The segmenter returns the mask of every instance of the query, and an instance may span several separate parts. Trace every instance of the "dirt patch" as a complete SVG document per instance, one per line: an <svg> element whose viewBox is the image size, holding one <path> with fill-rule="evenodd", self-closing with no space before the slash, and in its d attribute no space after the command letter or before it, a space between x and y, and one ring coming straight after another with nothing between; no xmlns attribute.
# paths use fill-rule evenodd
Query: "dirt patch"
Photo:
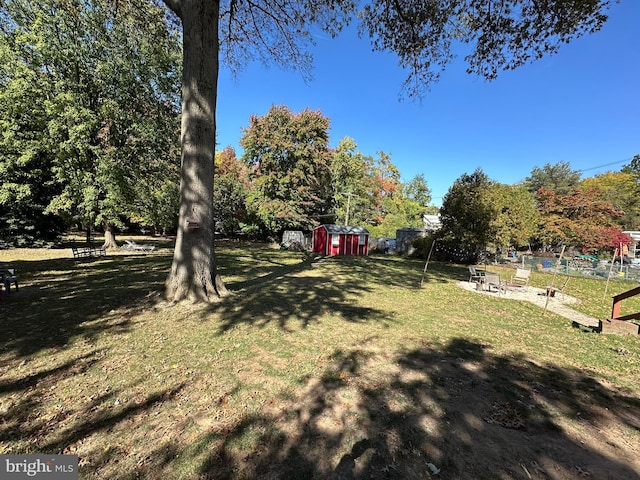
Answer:
<svg viewBox="0 0 640 480"><path fill-rule="evenodd" d="M226 479L225 472L238 478L280 479L286 478L351 479L546 479L565 480L585 478L604 479L640 479L640 462L636 449L640 436L640 400L624 392L615 391L579 372L569 372L519 359L490 354L483 345L465 340L455 340L444 351L431 349L428 345L390 358L383 354L367 355L363 352L339 362L321 378L311 379L301 394L264 411L255 426L264 434L258 442L259 447L246 452L239 471L229 472L228 454L220 456L228 463L215 462L209 470Z"/></svg>

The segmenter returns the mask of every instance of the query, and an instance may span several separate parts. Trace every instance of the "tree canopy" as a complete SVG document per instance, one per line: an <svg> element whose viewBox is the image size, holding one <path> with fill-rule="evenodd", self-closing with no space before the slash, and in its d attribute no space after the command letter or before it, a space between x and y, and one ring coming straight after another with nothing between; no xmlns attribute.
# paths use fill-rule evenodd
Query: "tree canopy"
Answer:
<svg viewBox="0 0 640 480"><path fill-rule="evenodd" d="M486 193L496 184L479 167L471 174L462 174L453 184L443 198L443 203L440 211L442 227L438 234L440 241L459 251L464 252L468 261L475 261L480 253L494 240L494 229L492 228L494 220L494 209Z"/></svg>
<svg viewBox="0 0 640 480"><path fill-rule="evenodd" d="M467 71L490 80L496 78L501 70L510 70L548 54L557 52L561 45L584 34L597 31L607 18L605 12L610 2L606 0L541 1L527 0L508 0L497 2L490 0L440 0L425 2L374 0L366 3L359 15L361 22L361 33L371 37L374 50L392 51L398 55L400 65L409 72L403 88L409 95L420 95L434 82L438 80L440 73L453 59L452 46L457 43L467 44L469 52L465 58L468 65Z"/></svg>
<svg viewBox="0 0 640 480"><path fill-rule="evenodd" d="M602 198L609 202L618 210L624 213L615 219L616 224L624 230L636 230L640 229L640 183L637 176L631 173L627 173L624 168L622 172L608 172L583 179L580 185L582 189L598 191Z"/></svg>
<svg viewBox="0 0 640 480"><path fill-rule="evenodd" d="M358 146L354 139L346 137L339 141L338 145L331 157L331 169L333 204L335 216L333 221L337 223L364 224L371 215L371 204L370 189L371 179L368 173L368 160L363 153L357 150Z"/></svg>
<svg viewBox="0 0 640 480"><path fill-rule="evenodd" d="M47 173L45 183L54 194L43 211L62 215L88 228L98 224L108 233L113 225L122 226L125 219L133 217L150 220L154 204L143 199L165 198L171 183L177 184L177 102L180 50L179 39L168 26L160 8L146 0L131 1L118 6L107 0L62 2L58 0L31 2L9 0L2 3L2 14L6 22L0 33L4 58L2 70L2 108L6 114L2 131L14 133L2 141L3 158L6 164L39 163ZM18 191L27 196L35 190L27 186L28 181L6 198L15 198ZM153 184L143 181L151 177L156 178Z"/></svg>
<svg viewBox="0 0 640 480"><path fill-rule="evenodd" d="M321 217L329 212L331 201L331 178L328 129L330 120L319 111L304 110L297 115L284 106L272 106L267 114L261 117L254 115L250 118L250 125L245 130L240 142L244 150L243 159L250 168L254 184L248 199L248 207L259 220L262 226L270 233L280 232L286 229L309 229L318 224Z"/></svg>
<svg viewBox="0 0 640 480"><path fill-rule="evenodd" d="M511 247L517 248L528 244L533 238L537 236L540 219L540 214L536 206L534 196L521 185L512 186L496 183L486 190L486 200L493 210L493 217L491 222L490 231L493 235L492 244L503 251Z"/></svg>
<svg viewBox="0 0 640 480"><path fill-rule="evenodd" d="M566 194L579 184L581 177L580 172L573 170L568 162L559 162L553 165L548 163L541 167L534 167L529 177L524 180L524 184L529 191L535 194L539 189L543 187L548 190L561 194Z"/></svg>
<svg viewBox="0 0 640 480"><path fill-rule="evenodd" d="M584 251L597 251L610 246L612 231L619 231L615 223L615 219L624 213L602 198L601 192L594 188L583 189L575 188L565 195L543 188L539 190L538 195L542 221L540 237L544 242L552 248L557 248L563 244L578 246Z"/></svg>
<svg viewBox="0 0 640 480"><path fill-rule="evenodd" d="M631 160L629 164L624 165L621 172L633 174L638 178L640 178L640 154L636 154Z"/></svg>

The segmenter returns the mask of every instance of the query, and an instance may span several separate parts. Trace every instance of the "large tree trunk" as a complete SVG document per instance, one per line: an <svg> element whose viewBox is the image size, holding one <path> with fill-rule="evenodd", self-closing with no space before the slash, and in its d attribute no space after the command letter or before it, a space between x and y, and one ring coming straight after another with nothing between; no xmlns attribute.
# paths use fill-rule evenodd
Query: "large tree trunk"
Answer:
<svg viewBox="0 0 640 480"><path fill-rule="evenodd" d="M104 236L104 240L103 247L105 250L110 249L117 249L118 247L115 236L115 232L113 231L113 227L107 222L103 222Z"/></svg>
<svg viewBox="0 0 640 480"><path fill-rule="evenodd" d="M179 219L175 249L171 271L165 285L167 299L173 301L188 299L194 301L212 301L228 293L217 272L214 251L213 189L215 142L215 115L217 88L219 40L218 30L219 0L185 0L180 2L169 2L182 20L183 36L182 119L182 154Z"/></svg>

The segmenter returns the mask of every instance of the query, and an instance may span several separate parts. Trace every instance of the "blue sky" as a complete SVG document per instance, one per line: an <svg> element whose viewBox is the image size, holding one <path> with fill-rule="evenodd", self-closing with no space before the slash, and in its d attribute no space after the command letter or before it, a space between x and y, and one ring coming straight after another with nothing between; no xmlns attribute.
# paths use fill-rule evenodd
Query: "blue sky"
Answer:
<svg viewBox="0 0 640 480"><path fill-rule="evenodd" d="M251 114L264 115L272 105L285 105L295 112L308 108L320 111L331 120L330 143L334 148L345 135L354 138L362 154L375 156L379 150L388 153L405 181L420 173L424 175L433 197L433 204L440 206L442 197L457 178L480 167L493 180L509 184L520 182L537 166L567 162L585 178L607 171L617 171L636 154L640 154L640 0L624 0L611 6L609 19L600 32L580 38L561 48L560 52L514 71L504 72L493 83L467 74L462 59L451 64L421 102L398 98L406 74L391 53L372 52L368 39L359 39L352 28L337 39L317 38L317 47L311 51L315 58L313 80L306 83L299 73L257 63L249 65L235 78L223 67L220 74L217 116L217 137L220 149L232 145L240 156L239 140Z"/></svg>

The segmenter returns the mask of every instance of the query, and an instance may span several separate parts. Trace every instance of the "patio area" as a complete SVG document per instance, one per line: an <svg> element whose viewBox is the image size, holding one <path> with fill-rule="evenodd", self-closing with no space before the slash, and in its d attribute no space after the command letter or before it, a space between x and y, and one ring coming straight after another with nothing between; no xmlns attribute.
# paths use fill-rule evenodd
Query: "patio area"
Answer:
<svg viewBox="0 0 640 480"><path fill-rule="evenodd" d="M546 304L549 311L562 316L581 325L592 327L598 327L600 323L598 319L577 311L569 306L578 304L580 301L574 297L564 294L558 293L554 296L547 299L547 294L546 289L529 286L525 287L507 287L506 292L499 293L495 290L477 290L476 282L460 281L457 286L478 294L498 297L511 300L526 301L534 304L544 309Z"/></svg>

